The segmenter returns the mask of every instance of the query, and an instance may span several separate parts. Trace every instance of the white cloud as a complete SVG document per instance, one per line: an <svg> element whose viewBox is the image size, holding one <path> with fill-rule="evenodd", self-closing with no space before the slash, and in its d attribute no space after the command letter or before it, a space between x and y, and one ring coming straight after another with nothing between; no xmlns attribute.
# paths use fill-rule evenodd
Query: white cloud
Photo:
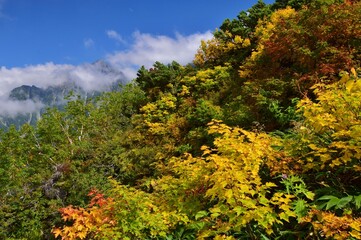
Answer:
<svg viewBox="0 0 361 240"><path fill-rule="evenodd" d="M156 60L165 64L173 61L173 60L178 62L181 64L191 63L197 50L200 45L201 40L206 40L211 39L213 35L210 31L203 33L198 33L186 36L177 33L174 38L168 36L147 34L136 32L133 34L134 42L128 50L117 52L106 57L108 61L121 69L125 73L127 77L132 78L136 77L136 72L139 67L143 65L148 68L150 68Z"/></svg>
<svg viewBox="0 0 361 240"><path fill-rule="evenodd" d="M52 85L58 85L62 83L64 77L64 73L68 72L75 67L71 65L58 65L51 63L45 63L47 64L36 65L32 65L21 68L19 67L10 68L2 67L0 69L0 82L1 86L0 92L0 96L7 94L14 88L23 85L35 85L39 87L46 87Z"/></svg>
<svg viewBox="0 0 361 240"><path fill-rule="evenodd" d="M83 43L84 43L84 47L89 49L90 48L94 47L95 43L94 40L93 40L90 38L86 39L85 39Z"/></svg>
<svg viewBox="0 0 361 240"><path fill-rule="evenodd" d="M21 102L9 101L8 97L11 90L22 85L34 85L41 88L45 88L63 84L67 82L74 82L86 91L97 90L102 90L120 78L125 78L129 80L136 77L136 73L140 66L144 65L145 67L150 68L156 60L166 64L174 60L182 64L191 63L200 44L201 40L206 40L212 38L213 34L209 31L204 33L198 33L186 36L176 33L174 37L152 35L135 32L133 35L134 41L127 50L114 53L106 56L106 60L114 66L119 72L109 72L103 62L98 62L94 64L84 64L77 66L66 64L55 64L51 62L37 65L31 65L24 67L16 67L12 68L0 67L0 114L6 113L13 115L18 112L30 112L41 107L38 103L30 101ZM111 30L106 33L113 38L121 36ZM85 46L90 46L95 43L90 39L86 39L90 41L84 41Z"/></svg>
<svg viewBox="0 0 361 240"><path fill-rule="evenodd" d="M0 70L0 96L8 94L13 88L23 85L34 85L41 88L47 88L45 87L60 85L66 82L74 82L87 91L96 90L100 90L105 86L110 84L121 77L121 72L112 73L106 72L99 63L91 64L85 64L77 66L65 64L55 64L50 62L45 64L33 65L27 66L22 68L18 67L11 68L1 67Z"/></svg>
<svg viewBox="0 0 361 240"><path fill-rule="evenodd" d="M114 65L116 69L128 75L138 70L140 66L151 67L155 61L159 61L163 63L169 63L174 60L182 64L191 63L202 39L210 39L212 36L211 32L201 33L185 36L176 33L175 38L165 36L157 36L136 32L134 35L134 42L128 50L118 52L106 56L106 60ZM0 67L0 96L7 94L14 88L23 85L33 85L44 88L49 86L58 85L68 81L74 81L87 90L93 90L98 88L102 85L111 83L117 76L107 74L102 71L102 62L95 64L85 64L77 66L66 64L55 64L51 62L45 64L31 65L24 67L16 67L12 68Z"/></svg>
<svg viewBox="0 0 361 240"><path fill-rule="evenodd" d="M120 34L113 30L109 30L107 31L106 32L107 36L110 38L115 40L120 43L124 44L126 43L125 41Z"/></svg>
<svg viewBox="0 0 361 240"><path fill-rule="evenodd" d="M41 88L46 88L50 86L57 86L69 82L73 82L87 91L98 90L103 90L116 81L124 77L120 72L114 71L107 71L101 61L94 64L85 64L77 66L64 64L62 65L51 63L36 65L32 65L20 68L16 67L12 68L0 67L0 114L6 113L13 114L16 112L30 112L34 109L38 109L40 105L31 101L21 102L8 100L8 96L12 89L24 85L34 85Z"/></svg>
<svg viewBox="0 0 361 240"><path fill-rule="evenodd" d="M13 101L3 97L1 97L0 100L0 110L1 115L6 115L12 117L13 117L20 113L24 114L28 113L32 113L40 110L40 109L45 106L43 104L39 102L35 102L31 100L21 101Z"/></svg>

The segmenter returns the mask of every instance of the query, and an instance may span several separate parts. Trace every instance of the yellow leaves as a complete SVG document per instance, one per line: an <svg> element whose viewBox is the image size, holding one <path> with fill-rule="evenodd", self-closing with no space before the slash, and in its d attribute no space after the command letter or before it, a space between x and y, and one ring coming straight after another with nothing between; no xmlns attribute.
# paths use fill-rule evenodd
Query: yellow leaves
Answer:
<svg viewBox="0 0 361 240"><path fill-rule="evenodd" d="M226 52L233 51L231 50L236 50L241 51L241 49L246 48L250 46L251 46L251 42L249 38L243 39L241 36L237 35L233 37L233 40L234 41L225 43L224 50Z"/></svg>
<svg viewBox="0 0 361 240"><path fill-rule="evenodd" d="M215 236L214 240L234 240L235 238L231 236L220 235L216 235L218 236Z"/></svg>
<svg viewBox="0 0 361 240"><path fill-rule="evenodd" d="M87 235L87 233L85 232L79 232L77 235L77 237L81 239L85 239Z"/></svg>
<svg viewBox="0 0 361 240"><path fill-rule="evenodd" d="M356 81L354 80L350 80L346 82L345 87L347 91L352 93L356 92L360 92L361 90L361 82L360 80Z"/></svg>
<svg viewBox="0 0 361 240"><path fill-rule="evenodd" d="M179 96L183 97L189 95L190 93L189 88L187 86L183 85L182 84L181 90L179 94Z"/></svg>
<svg viewBox="0 0 361 240"><path fill-rule="evenodd" d="M326 167L331 169L350 165L356 167L353 163L361 158L361 133L360 129L361 123L361 101L361 88L358 87L361 85L361 80L357 78L356 71L351 69L351 79L349 73L344 73L340 81L336 83L329 85L320 84L314 87L316 93L318 97L318 101L314 103L307 99L300 102L298 106L305 119L303 127L308 130L301 141L309 147L311 151L307 153L307 159L312 159L312 164L307 164L305 170L310 169L316 166L322 169ZM318 136L324 136L321 138Z"/></svg>
<svg viewBox="0 0 361 240"><path fill-rule="evenodd" d="M234 37L234 41L236 44L240 44L241 42L241 45L244 41L242 37L237 35Z"/></svg>
<svg viewBox="0 0 361 240"><path fill-rule="evenodd" d="M285 221L288 222L290 217L295 217L297 216L295 212L293 211L292 206L292 199L296 197L295 196L290 194L280 193L282 192L276 192L271 199L272 204L280 211L278 215L280 219Z"/></svg>
<svg viewBox="0 0 361 240"><path fill-rule="evenodd" d="M347 239L351 237L357 239L361 239L361 234L360 230L361 222L361 218L353 218L348 215L341 216L337 216L333 213L312 209L309 213L304 219L303 217L303 222L307 222L311 223L314 228L314 230L318 232L323 236L327 238L340 239Z"/></svg>
<svg viewBox="0 0 361 240"><path fill-rule="evenodd" d="M144 126L147 132L152 136L163 136L170 135L177 140L180 134L180 128L185 124L185 118L179 117L175 114L177 105L177 98L173 95L169 93L164 93L166 94L161 94L159 99L153 102L147 104L140 109L142 113L142 120L141 124L137 123L139 130ZM185 86L184 91L188 90Z"/></svg>
<svg viewBox="0 0 361 240"><path fill-rule="evenodd" d="M298 152L298 156L304 165L303 169L304 173L310 170L314 172L322 170L333 176L339 176L343 174L359 174L360 169L361 151L361 135L360 131L361 121L361 81L358 77L355 69L351 69L350 73L343 72L340 81L329 85L319 84L313 87L317 100L313 102L307 98L299 103L299 112L304 116L304 121L298 131L299 137L295 143L304 147L302 152ZM342 214L335 215L334 213L317 210L313 210L302 221L311 223L315 231L319 233L322 237L336 239L347 239L352 237L356 239L361 239L360 230L361 218L354 218L350 215L353 211L344 205ZM337 187L328 184L323 185L328 188ZM331 205L326 205L326 208Z"/></svg>
<svg viewBox="0 0 361 240"><path fill-rule="evenodd" d="M233 199L233 190L231 189L227 189L225 192L225 198L227 202L227 203L232 204L236 201Z"/></svg>
<svg viewBox="0 0 361 240"><path fill-rule="evenodd" d="M56 238L62 234L62 230L58 228L54 228L52 231L53 235L54 233L55 238Z"/></svg>
<svg viewBox="0 0 361 240"><path fill-rule="evenodd" d="M241 66L239 72L239 76L242 78L246 78L250 76L251 76L252 72L253 74L252 70L249 69L243 66ZM253 59L255 59L256 58L258 53L256 52L252 52L251 57Z"/></svg>
<svg viewBox="0 0 361 240"><path fill-rule="evenodd" d="M156 123L158 122L153 123L148 121L145 121L145 123L149 128L149 132L156 135L161 135L167 133L167 129L168 130L164 124L162 123Z"/></svg>
<svg viewBox="0 0 361 240"><path fill-rule="evenodd" d="M350 80L346 82L345 87L348 92L352 92L351 91L353 88L355 84L354 85L354 81L350 81Z"/></svg>
<svg viewBox="0 0 361 240"><path fill-rule="evenodd" d="M149 103L143 107L142 108L141 110L146 113L150 113L156 110L157 110L157 108L156 104L152 103Z"/></svg>
<svg viewBox="0 0 361 240"><path fill-rule="evenodd" d="M188 90L192 87L196 89L194 91L202 92L203 91L208 91L216 89L224 84L226 80L230 77L229 72L230 67L228 66L217 66L211 69L209 67L208 69L202 70L197 71L196 75L194 76L188 76L184 77L181 81L184 85L186 85ZM180 93L183 94L185 93Z"/></svg>
<svg viewBox="0 0 361 240"><path fill-rule="evenodd" d="M278 205L280 203L289 204L292 200L290 199L294 198L294 196L290 194L280 193L282 192L278 192L274 194L271 200L273 204Z"/></svg>
<svg viewBox="0 0 361 240"><path fill-rule="evenodd" d="M354 222L350 223L350 227L352 228L351 232L349 232L350 236L351 236L356 239L361 239L361 226L360 222L352 221Z"/></svg>
<svg viewBox="0 0 361 240"><path fill-rule="evenodd" d="M224 124L220 121L213 120L209 125L209 133L219 136L215 139L214 144L216 148L212 149L206 146L202 146L203 156L200 158L189 157L186 161L178 161L177 165L172 165L173 169L182 175L187 173L183 171L177 171L178 168L184 169L186 166L192 172L202 171L202 175L196 174L200 182L207 182L208 188L205 194L211 201L218 201L210 210L210 214L209 218L216 223L215 228L222 232L226 232L233 228L240 228L252 221L257 221L267 232L272 233L272 225L276 222L281 223L281 220L288 221L290 217L295 217L296 215L292 210L292 201L293 195L282 194L269 195L271 189L277 185L271 182L263 183L259 174L259 170L268 158L271 158L275 151L271 148L272 138L266 134L250 132L239 128L232 128ZM189 179L194 179L193 175L187 172ZM198 168L200 163L203 163L203 168ZM228 218L231 220L223 221Z"/></svg>
<svg viewBox="0 0 361 240"><path fill-rule="evenodd" d="M244 39L242 43L242 47L246 48L247 47L251 46L251 42L249 38L245 38L247 39Z"/></svg>
<svg viewBox="0 0 361 240"><path fill-rule="evenodd" d="M214 61L219 58L222 54L222 49L220 46L220 42L215 38L210 39L212 40L205 41L201 41L201 45L197 52L195 56L194 63L195 65L200 66L201 66L207 62L212 61Z"/></svg>
<svg viewBox="0 0 361 240"><path fill-rule="evenodd" d="M357 78L357 73L355 69L355 68L352 67L350 71L351 71L351 75L352 74L354 78Z"/></svg>
<svg viewBox="0 0 361 240"><path fill-rule="evenodd" d="M171 110L175 109L176 105L177 99L176 97L169 93L168 93L161 95L160 99L155 102L149 103L142 107L141 110L144 114L144 116L148 117L157 118L161 118L167 115L168 115Z"/></svg>
<svg viewBox="0 0 361 240"><path fill-rule="evenodd" d="M206 62L211 63L218 61L228 54L232 51L240 51L251 46L251 42L249 38L245 38L245 39L238 35L234 35L227 31L223 32L229 40L223 41L216 38L206 41L202 41L199 49L198 50L194 60L195 65L199 66L203 66Z"/></svg>
<svg viewBox="0 0 361 240"><path fill-rule="evenodd" d="M288 19L295 16L296 15L296 11L292 8L290 7L286 7L288 8L278 10L274 12L271 16L271 21L273 24L277 24L281 22L283 20Z"/></svg>
<svg viewBox="0 0 361 240"><path fill-rule="evenodd" d="M202 153L203 152L202 156L208 155L213 151L208 147L203 145L201 148Z"/></svg>
<svg viewBox="0 0 361 240"><path fill-rule="evenodd" d="M221 134L226 137L230 135L228 134L232 134L231 133L232 128L222 123L222 121L214 120L212 122L208 123L209 129L209 131L207 131L211 134L215 134L216 133Z"/></svg>
<svg viewBox="0 0 361 240"><path fill-rule="evenodd" d="M271 138L265 134L249 132L239 128L232 129L221 123L217 123L210 124L209 134L221 134L222 138L217 138L214 142L221 154L227 155L227 158L219 158L218 156L214 156L213 161L215 161L216 165L220 167L226 171L230 169L237 171L242 174L237 175L237 182L242 182L253 181L257 187L260 183L260 179L258 175L259 168L264 161L263 159L272 155L273 151L270 147L271 142ZM227 164L224 168L221 164ZM230 173L229 176L233 176Z"/></svg>
<svg viewBox="0 0 361 240"><path fill-rule="evenodd" d="M203 155L199 157L194 157L188 154L180 158L172 158L169 162L167 170L172 173L151 182L155 194L161 197L161 201L169 205L173 209L178 209L192 214L201 212L210 213L203 216L197 215L197 221L207 222L207 227L197 235L207 237L231 231L239 231L251 222L255 222L269 234L273 233L272 228L275 223L281 224L296 216L292 208L293 195L272 193L272 190L277 184L262 181L259 172L262 166L270 160L274 162L275 151L271 146L275 139L264 133L250 132L240 128L232 128L214 119L209 125L209 133L217 136L214 142L214 147L202 146ZM207 210L202 207L212 204Z"/></svg>

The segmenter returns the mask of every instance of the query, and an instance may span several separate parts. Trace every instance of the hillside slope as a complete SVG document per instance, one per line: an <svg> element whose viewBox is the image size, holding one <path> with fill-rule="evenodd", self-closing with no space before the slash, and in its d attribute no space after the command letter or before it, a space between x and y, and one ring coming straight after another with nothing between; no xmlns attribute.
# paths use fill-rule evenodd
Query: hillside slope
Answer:
<svg viewBox="0 0 361 240"><path fill-rule="evenodd" d="M279 0L270 6L261 2L232 20L226 19L212 39L201 43L193 64L183 66L175 62L169 64L155 63L151 69L141 68L133 82L116 91L101 94L96 101L78 98L67 103L63 111L54 108L46 111L36 126L24 125L18 130L13 128L1 133L0 152L0 238L11 239L268 239L361 239L361 100L361 5L360 1L316 0ZM26 87L36 93L40 89ZM29 97L31 92L25 92L25 97Z"/></svg>

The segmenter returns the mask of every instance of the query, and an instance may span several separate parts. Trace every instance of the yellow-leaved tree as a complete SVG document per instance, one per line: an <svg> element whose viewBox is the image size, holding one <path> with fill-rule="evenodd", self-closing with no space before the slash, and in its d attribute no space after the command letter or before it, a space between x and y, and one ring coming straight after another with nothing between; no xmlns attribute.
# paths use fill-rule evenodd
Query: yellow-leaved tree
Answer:
<svg viewBox="0 0 361 240"><path fill-rule="evenodd" d="M167 202L177 210L193 217L196 222L201 223L203 228L197 233L200 239L210 237L235 236L242 233L247 232L247 236L256 239L257 237L252 226L257 225L258 230L267 235L271 235L275 226L289 221L291 217L297 217L292 205L296 197L291 192L283 191L272 191L277 185L273 182L262 179L260 169L265 168L267 161L276 162L276 150L272 148L273 138L268 134L247 131L237 127L233 128L215 120L209 124L209 133L216 135L213 147L202 146L203 156L195 157L188 155L182 158L173 158L169 164L169 174L152 183L154 190ZM309 198L313 198L310 193Z"/></svg>
<svg viewBox="0 0 361 240"><path fill-rule="evenodd" d="M298 103L299 111L304 116L304 122L298 128L299 137L293 147L293 151L298 153L304 166L303 171L316 170L320 171L327 170L342 172L348 171L357 172L361 172L361 80L357 75L356 70L352 68L351 73L343 72L340 81L330 85L318 84L313 87L317 98L316 103L307 98Z"/></svg>
<svg viewBox="0 0 361 240"><path fill-rule="evenodd" d="M302 221L310 223L318 236L336 239L361 239L361 220L360 216L361 202L361 194L356 186L360 186L361 182L360 174L361 168L361 82L359 72L352 68L349 72L341 72L342 78L337 82L329 85L318 84L313 87L316 98L315 102L308 98L299 102L299 113L303 115L303 120L296 128L296 134L291 138L285 141L285 148L296 163L303 166L302 171L304 175L317 191L316 208L312 209Z"/></svg>

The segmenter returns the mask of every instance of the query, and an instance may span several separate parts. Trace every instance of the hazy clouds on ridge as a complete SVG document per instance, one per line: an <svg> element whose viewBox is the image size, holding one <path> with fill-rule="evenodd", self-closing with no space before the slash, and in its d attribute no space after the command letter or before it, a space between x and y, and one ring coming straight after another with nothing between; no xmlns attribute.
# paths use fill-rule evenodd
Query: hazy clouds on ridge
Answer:
<svg viewBox="0 0 361 240"><path fill-rule="evenodd" d="M31 100L25 101L15 101L8 99L10 91L15 88L24 85L34 86L45 89L51 86L58 86L68 82L76 83L76 85L89 92L96 90L100 91L105 90L105 87L124 77L120 72L114 72L110 73L102 70L97 64L85 64L76 66L63 64L45 63L47 64L32 65L21 68L17 67L13 68L0 67L0 114L4 114L12 116L18 113L27 113L39 110L44 106L40 103ZM127 79L121 79L125 81Z"/></svg>

